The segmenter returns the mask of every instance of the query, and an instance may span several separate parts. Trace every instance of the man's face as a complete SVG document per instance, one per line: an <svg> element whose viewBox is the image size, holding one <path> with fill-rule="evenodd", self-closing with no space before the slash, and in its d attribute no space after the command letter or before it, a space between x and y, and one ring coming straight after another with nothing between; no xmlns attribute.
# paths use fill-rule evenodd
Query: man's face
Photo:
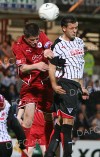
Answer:
<svg viewBox="0 0 100 157"><path fill-rule="evenodd" d="M73 40L76 36L78 29L78 22L74 23L68 23L68 26L65 26L62 28L64 33L67 39L68 38L69 40Z"/></svg>
<svg viewBox="0 0 100 157"><path fill-rule="evenodd" d="M26 41L30 46L35 47L37 46L37 43L39 39L39 36L34 37L32 36L28 38L25 38Z"/></svg>

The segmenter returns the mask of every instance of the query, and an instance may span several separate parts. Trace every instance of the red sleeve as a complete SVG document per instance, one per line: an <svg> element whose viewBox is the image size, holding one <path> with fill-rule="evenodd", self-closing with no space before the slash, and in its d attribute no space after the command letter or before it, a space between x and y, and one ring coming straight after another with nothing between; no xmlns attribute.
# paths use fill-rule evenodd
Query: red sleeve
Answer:
<svg viewBox="0 0 100 157"><path fill-rule="evenodd" d="M47 37L45 33L41 31L40 33L40 37L39 35L40 39L41 43L42 42L44 49L47 49L51 47L52 43L48 37Z"/></svg>
<svg viewBox="0 0 100 157"><path fill-rule="evenodd" d="M14 54L16 58L16 65L19 66L23 64L26 64L26 59L22 51L21 46L20 44L16 43L15 43L12 48Z"/></svg>

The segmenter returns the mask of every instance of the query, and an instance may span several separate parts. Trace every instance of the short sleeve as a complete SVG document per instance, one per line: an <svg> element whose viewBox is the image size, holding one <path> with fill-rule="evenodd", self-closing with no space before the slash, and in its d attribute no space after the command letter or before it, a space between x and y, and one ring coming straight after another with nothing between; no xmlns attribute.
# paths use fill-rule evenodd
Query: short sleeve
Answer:
<svg viewBox="0 0 100 157"><path fill-rule="evenodd" d="M14 54L16 59L16 65L19 66L23 64L26 64L26 59L22 51L21 46L20 44L15 43L12 48Z"/></svg>
<svg viewBox="0 0 100 157"><path fill-rule="evenodd" d="M52 43L48 37L47 37L45 33L41 31L40 34L40 41L42 42L44 50L45 49L47 49L51 47Z"/></svg>

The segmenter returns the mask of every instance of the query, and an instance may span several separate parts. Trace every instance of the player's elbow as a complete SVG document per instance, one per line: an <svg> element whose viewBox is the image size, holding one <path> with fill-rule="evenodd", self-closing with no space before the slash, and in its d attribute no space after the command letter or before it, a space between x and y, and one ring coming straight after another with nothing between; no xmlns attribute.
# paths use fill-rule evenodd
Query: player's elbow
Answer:
<svg viewBox="0 0 100 157"><path fill-rule="evenodd" d="M20 71L23 73L27 72L27 67L24 63L24 65L20 66Z"/></svg>

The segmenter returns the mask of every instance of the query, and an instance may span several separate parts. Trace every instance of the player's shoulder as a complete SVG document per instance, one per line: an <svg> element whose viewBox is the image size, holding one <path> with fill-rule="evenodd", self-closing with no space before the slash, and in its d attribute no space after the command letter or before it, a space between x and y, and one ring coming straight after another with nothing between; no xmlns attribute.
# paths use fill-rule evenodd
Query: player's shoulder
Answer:
<svg viewBox="0 0 100 157"><path fill-rule="evenodd" d="M62 40L59 38L58 38L54 41L53 45L55 46L61 42Z"/></svg>
<svg viewBox="0 0 100 157"><path fill-rule="evenodd" d="M75 37L75 40L79 42L83 43L83 40L80 38L79 37Z"/></svg>
<svg viewBox="0 0 100 157"><path fill-rule="evenodd" d="M40 30L39 36L40 38L46 36L45 32L41 31Z"/></svg>
<svg viewBox="0 0 100 157"><path fill-rule="evenodd" d="M10 109L11 108L11 104L5 99L5 110L8 112Z"/></svg>
<svg viewBox="0 0 100 157"><path fill-rule="evenodd" d="M5 102L7 107L11 107L11 105L6 99Z"/></svg>
<svg viewBox="0 0 100 157"><path fill-rule="evenodd" d="M54 42L55 45L61 42L62 40L59 38L57 38Z"/></svg>
<svg viewBox="0 0 100 157"><path fill-rule="evenodd" d="M56 47L61 41L61 39L57 38L52 45L51 48L53 51L54 47Z"/></svg>
<svg viewBox="0 0 100 157"><path fill-rule="evenodd" d="M23 42L23 36L19 37L17 37L17 40L16 38L13 44L12 48L14 48L21 45Z"/></svg>

